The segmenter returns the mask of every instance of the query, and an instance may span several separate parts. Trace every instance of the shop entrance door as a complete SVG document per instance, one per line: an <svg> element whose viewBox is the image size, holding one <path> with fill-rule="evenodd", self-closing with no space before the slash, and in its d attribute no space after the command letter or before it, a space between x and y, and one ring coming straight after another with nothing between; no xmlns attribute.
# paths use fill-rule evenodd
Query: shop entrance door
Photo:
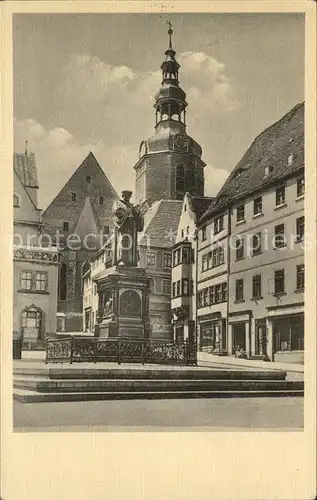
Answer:
<svg viewBox="0 0 317 500"><path fill-rule="evenodd" d="M246 352L246 334L245 323L238 323L233 325L233 352L235 352L237 348L242 349Z"/></svg>

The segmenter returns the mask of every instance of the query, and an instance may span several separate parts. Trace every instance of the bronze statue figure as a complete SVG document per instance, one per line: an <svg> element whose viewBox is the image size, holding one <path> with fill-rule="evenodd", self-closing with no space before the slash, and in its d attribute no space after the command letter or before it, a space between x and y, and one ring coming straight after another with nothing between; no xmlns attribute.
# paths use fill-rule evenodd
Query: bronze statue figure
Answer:
<svg viewBox="0 0 317 500"><path fill-rule="evenodd" d="M124 190L122 193L122 199L114 202L113 209L114 222L116 230L116 259L117 263L122 263L128 267L136 267L139 261L138 248L138 237L137 233L143 230L144 222L143 216L138 207L133 205L130 201L133 192Z"/></svg>

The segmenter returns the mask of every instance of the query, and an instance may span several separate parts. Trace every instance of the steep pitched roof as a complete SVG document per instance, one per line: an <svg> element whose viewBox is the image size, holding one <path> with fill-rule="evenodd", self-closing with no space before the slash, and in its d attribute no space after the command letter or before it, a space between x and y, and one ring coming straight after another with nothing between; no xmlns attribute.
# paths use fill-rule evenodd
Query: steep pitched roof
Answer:
<svg viewBox="0 0 317 500"><path fill-rule="evenodd" d="M33 187L38 188L38 181L36 165L34 153L14 153L14 168L18 175L22 183L26 187Z"/></svg>
<svg viewBox="0 0 317 500"><path fill-rule="evenodd" d="M226 181L216 197L201 218L201 222L211 216L219 210L223 209L231 203L267 187L292 175L304 168L304 102L298 104L277 122L262 132L253 142ZM289 155L292 155L292 161L288 161Z"/></svg>
<svg viewBox="0 0 317 500"><path fill-rule="evenodd" d="M194 197L188 194L188 198L191 205L191 207L195 215L197 220L201 217L210 205L214 199L214 197Z"/></svg>
<svg viewBox="0 0 317 500"><path fill-rule="evenodd" d="M183 202L176 200L160 200L156 202L149 208L144 217L144 229L139 238L139 242L140 246L149 244L152 247L170 248L174 244Z"/></svg>
<svg viewBox="0 0 317 500"><path fill-rule="evenodd" d="M77 223L79 214L83 211L88 197L96 220L101 227L104 224L109 224L113 203L118 198L117 194L103 170L92 153L90 152L83 162L77 169L54 199L43 213L43 221L47 228L54 228L58 221L63 220L68 221L70 225L69 228L73 232ZM77 201L73 202L71 198L71 193L75 193ZM103 199L103 204L99 203L101 196ZM85 182L89 176L90 182Z"/></svg>

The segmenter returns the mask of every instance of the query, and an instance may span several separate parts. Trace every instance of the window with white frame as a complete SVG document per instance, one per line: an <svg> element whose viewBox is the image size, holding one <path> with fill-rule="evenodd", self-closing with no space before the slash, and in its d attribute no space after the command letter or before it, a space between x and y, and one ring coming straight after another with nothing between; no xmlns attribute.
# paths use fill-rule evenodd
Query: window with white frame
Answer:
<svg viewBox="0 0 317 500"><path fill-rule="evenodd" d="M303 176L298 179L297 180L297 196L298 198L304 196L305 190L305 180L304 176Z"/></svg>
<svg viewBox="0 0 317 500"><path fill-rule="evenodd" d="M218 216L214 221L214 233L216 234L222 231L224 227L224 217L222 216Z"/></svg>
<svg viewBox="0 0 317 500"><path fill-rule="evenodd" d="M171 284L170 280L167 279L163 279L162 282L162 293L165 294L170 295L171 293Z"/></svg>
<svg viewBox="0 0 317 500"><path fill-rule="evenodd" d="M253 210L254 216L262 214L262 196L261 196L254 199L253 204Z"/></svg>
<svg viewBox="0 0 317 500"><path fill-rule="evenodd" d="M163 267L166 268L170 268L172 263L172 261L171 254L168 252L164 252L163 255Z"/></svg>
<svg viewBox="0 0 317 500"><path fill-rule="evenodd" d="M32 272L28 271L22 271L21 276L20 285L22 290L26 290L28 291L32 290L32 282L33 284Z"/></svg>
<svg viewBox="0 0 317 500"><path fill-rule="evenodd" d="M282 187L277 188L275 192L276 202L276 207L278 207L284 205L285 205L285 186L280 186Z"/></svg>
<svg viewBox="0 0 317 500"><path fill-rule="evenodd" d="M236 221L239 222L245 221L245 205L243 204L239 206L238 206L236 210Z"/></svg>
<svg viewBox="0 0 317 500"><path fill-rule="evenodd" d="M155 267L156 263L156 256L155 252L147 252L147 266L150 267Z"/></svg>
<svg viewBox="0 0 317 500"><path fill-rule="evenodd" d="M37 272L36 275L36 283L35 281L37 291L46 291L47 287L47 273L45 272Z"/></svg>

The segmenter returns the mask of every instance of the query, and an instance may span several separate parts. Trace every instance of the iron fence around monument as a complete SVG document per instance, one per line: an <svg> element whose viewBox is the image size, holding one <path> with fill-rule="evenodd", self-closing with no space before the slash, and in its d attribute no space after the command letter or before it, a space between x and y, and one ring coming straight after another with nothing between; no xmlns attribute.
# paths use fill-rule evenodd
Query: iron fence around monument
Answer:
<svg viewBox="0 0 317 500"><path fill-rule="evenodd" d="M196 344L190 341L178 342L174 341L137 339L119 338L97 338L73 336L60 339L48 339L46 342L46 363L64 363L85 362L115 362L119 364L124 363L149 363L170 364L188 366L193 366L197 365L197 353Z"/></svg>

